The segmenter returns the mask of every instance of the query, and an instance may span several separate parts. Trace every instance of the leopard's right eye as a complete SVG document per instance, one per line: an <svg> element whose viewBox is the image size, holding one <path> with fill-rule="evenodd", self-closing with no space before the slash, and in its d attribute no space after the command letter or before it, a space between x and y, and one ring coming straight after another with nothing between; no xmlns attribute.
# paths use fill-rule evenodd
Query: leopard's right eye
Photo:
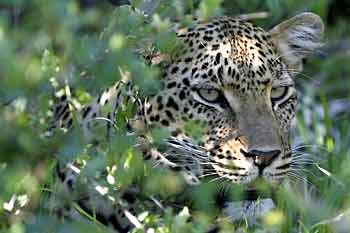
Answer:
<svg viewBox="0 0 350 233"><path fill-rule="evenodd" d="M217 90L213 88L201 88L197 90L198 95L204 100L208 102L213 103L218 102L220 96L220 92Z"/></svg>

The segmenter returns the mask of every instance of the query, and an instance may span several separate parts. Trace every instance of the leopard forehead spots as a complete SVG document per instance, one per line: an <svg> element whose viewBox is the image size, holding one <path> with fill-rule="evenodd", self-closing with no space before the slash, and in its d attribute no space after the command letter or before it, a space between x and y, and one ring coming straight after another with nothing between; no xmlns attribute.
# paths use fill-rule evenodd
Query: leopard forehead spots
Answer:
<svg viewBox="0 0 350 233"><path fill-rule="evenodd" d="M283 73L283 67L280 63L278 56L267 32L246 22L241 21L229 18L222 18L206 24L200 24L192 29L179 35L181 39L185 42L187 46L197 48L184 54L182 59L177 60L170 70L171 75L182 76L188 78L194 84L202 82L211 83L218 85L222 88L233 88L238 90L244 94L251 92L258 92L275 79L278 79L284 75L274 75L277 73Z"/></svg>

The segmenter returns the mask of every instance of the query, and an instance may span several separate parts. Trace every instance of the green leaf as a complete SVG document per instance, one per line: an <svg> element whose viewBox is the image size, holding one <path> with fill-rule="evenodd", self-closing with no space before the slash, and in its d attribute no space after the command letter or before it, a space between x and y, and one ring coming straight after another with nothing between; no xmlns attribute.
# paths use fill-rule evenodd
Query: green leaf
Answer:
<svg viewBox="0 0 350 233"><path fill-rule="evenodd" d="M199 6L199 10L197 13L200 18L204 20L207 20L211 18L219 13L221 9L220 6L222 2L222 0L205 0L201 1Z"/></svg>

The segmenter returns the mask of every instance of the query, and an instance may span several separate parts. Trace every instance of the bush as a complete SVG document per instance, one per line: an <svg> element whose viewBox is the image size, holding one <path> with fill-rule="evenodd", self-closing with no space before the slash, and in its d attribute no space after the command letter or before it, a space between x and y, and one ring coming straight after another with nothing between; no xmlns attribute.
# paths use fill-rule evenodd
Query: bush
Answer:
<svg viewBox="0 0 350 233"><path fill-rule="evenodd" d="M0 3L0 126L1 130L0 139L0 232L111 232L92 216L80 209L80 213L93 221L63 221L55 214L50 211L51 197L60 194L54 187L53 170L58 160L88 159L84 175L94 178L104 167L109 167L111 179L116 180L115 186L122 188L135 181L143 184L150 194L155 193L169 199L183 190L182 181L172 173L157 171L143 164L138 151L131 149L136 139L125 135L125 117L133 113L132 107L119 113L116 120L120 133L92 148L86 146L81 132L77 129L68 134L61 134L49 139L42 136L49 124L53 93L70 86L72 93L72 99L77 106L83 105L121 78L120 69L128 72L144 97L158 91L161 72L157 67L149 66L144 56L159 51L169 56L176 56L176 51L181 47L171 29L174 22L184 25L191 25L194 15L205 19L220 15L233 15L266 11L270 17L253 20L256 24L268 28L288 17L302 11L313 11L330 23L327 28L325 48L309 60L303 73L298 76L297 84L300 91L300 104L292 140L296 148L300 143L311 145L299 149L316 157L315 162L307 167L301 183L310 184L304 193L280 191L277 195L280 203L277 210L266 216L262 222L251 228L242 223L220 222L225 233L239 228L244 232L268 232L272 229L281 232L333 232L340 229L350 229L349 221L343 218L338 223L334 217L340 214L349 215L350 127L349 121L350 113L350 62L349 20L346 15L337 18L333 11L337 9L337 1L282 1L270 0L232 1L228 0L156 1L131 0L129 6L122 1L92 1L5 0ZM191 213L186 206L179 211L168 207L162 215L146 211L139 219L145 226L155 228L159 232L205 232L214 220L212 215L207 213L218 211L206 203L213 201L215 185L205 184L190 192L199 212ZM200 128L194 124L187 127L190 132L200 135ZM154 131L151 136L156 139L165 137L166 132ZM315 192L310 200L309 192L313 187ZM117 167L117 172L112 172L113 165ZM134 232L144 232L141 227Z"/></svg>

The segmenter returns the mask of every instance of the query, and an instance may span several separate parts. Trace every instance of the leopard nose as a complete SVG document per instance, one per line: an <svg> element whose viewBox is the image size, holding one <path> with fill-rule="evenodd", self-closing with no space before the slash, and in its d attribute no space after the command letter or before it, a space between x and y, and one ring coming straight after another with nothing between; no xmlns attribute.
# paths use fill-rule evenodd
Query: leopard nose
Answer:
<svg viewBox="0 0 350 233"><path fill-rule="evenodd" d="M264 168L270 165L277 157L281 152L281 150L277 149L276 150L264 151L256 150L252 150L246 151L248 152L242 151L242 152L244 156L250 158L248 157L253 158L254 164L260 168Z"/></svg>

